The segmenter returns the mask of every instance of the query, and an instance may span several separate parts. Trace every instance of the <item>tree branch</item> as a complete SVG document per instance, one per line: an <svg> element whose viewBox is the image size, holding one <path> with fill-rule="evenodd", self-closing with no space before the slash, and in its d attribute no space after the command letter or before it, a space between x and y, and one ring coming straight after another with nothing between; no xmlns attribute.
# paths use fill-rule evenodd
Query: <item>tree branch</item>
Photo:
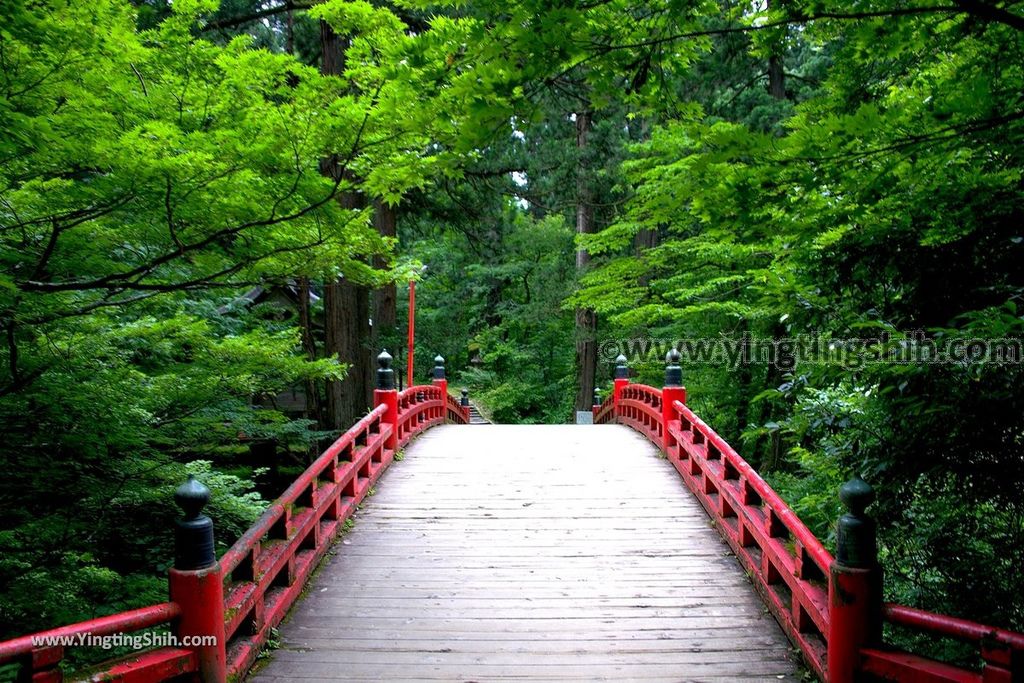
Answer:
<svg viewBox="0 0 1024 683"><path fill-rule="evenodd" d="M1024 17L1012 13L1005 9L984 3L979 0L953 0L953 2L965 12L969 14L986 20L1004 24L1013 28L1018 31L1024 31Z"/></svg>
<svg viewBox="0 0 1024 683"><path fill-rule="evenodd" d="M308 9L316 3L296 3L291 0L287 0L283 5L262 9L242 15L212 21L202 26L201 31L210 31L227 29L290 11L297 10Z"/></svg>
<svg viewBox="0 0 1024 683"><path fill-rule="evenodd" d="M1011 114L978 121L970 121L930 131L926 133L904 137L889 144L864 150L852 151L824 157L794 157L790 159L781 160L781 163L800 162L824 162L855 159L860 159L896 151L921 144L938 142L954 139L958 139L965 134L984 132L1017 120L1024 119L1024 110Z"/></svg>
<svg viewBox="0 0 1024 683"><path fill-rule="evenodd" d="M952 6L936 6L918 7L850 13L822 13L811 16L794 16L779 20L751 26L736 26L679 33L643 41L623 44L597 44L593 46L602 54L613 51L651 47L690 38L762 31L798 24L805 24L824 19L837 20L860 20L874 18L883 18L922 14L945 13L963 13L969 11L957 5ZM952 0L956 2L970 2L970 0Z"/></svg>

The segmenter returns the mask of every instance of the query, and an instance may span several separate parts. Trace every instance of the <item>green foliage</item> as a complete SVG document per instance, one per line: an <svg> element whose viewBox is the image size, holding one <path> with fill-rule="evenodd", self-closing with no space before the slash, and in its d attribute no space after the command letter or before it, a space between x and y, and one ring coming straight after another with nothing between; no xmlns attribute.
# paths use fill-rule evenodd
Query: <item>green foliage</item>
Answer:
<svg viewBox="0 0 1024 683"><path fill-rule="evenodd" d="M211 489L220 550L251 524L264 502L253 490L253 476L274 493L280 486L256 453L258 444L275 444L284 459L304 457L324 435L313 421L278 410L277 396L346 374L335 359L309 359L292 322L235 300L254 285L286 287L300 276L322 281L342 276L370 286L386 282L391 274L367 264L388 260L394 244L369 224L370 212L337 201L342 194L359 192L392 201L444 170L446 156L429 146L429 132L448 91L409 107L410 94L437 82L444 56L406 34L395 16L361 5L319 7L324 18L357 32L345 78L331 76L273 49L276 41L202 33L217 2L148 3L136 9L126 1L32 3L16 0L0 8L0 325L4 362L0 368L0 420L5 425L0 464L9 474L0 485L0 638L160 600L175 515L170 493L191 468ZM338 160L332 176L320 172L324 159Z"/></svg>
<svg viewBox="0 0 1024 683"><path fill-rule="evenodd" d="M13 0L0 6L0 419L5 427L0 488L0 637L162 599L173 511L169 491L192 471L211 487L220 551L252 521L278 477L299 471L325 434L312 417L280 410L280 396L346 375L335 359L313 359L293 320L272 305L238 301L247 290L346 280L370 287L419 276L418 378L436 352L498 422L562 422L572 413L574 309L595 310L602 339L878 338L837 362L749 363L727 368L698 358L684 368L691 404L773 483L817 534L829 539L839 482L860 473L874 484L890 598L1024 629L1021 580L1024 387L1020 364L878 362L872 354L904 344L916 329L943 341L1024 336L1021 207L1024 123L1024 42L1016 9L957 2L953 6L697 2L503 3L402 0L394 5L328 0L303 13L248 0L103 0L75 2ZM371 223L372 200L400 207L399 239L383 237ZM322 64L321 20L346 47L337 64ZM661 383L661 360L633 361L637 381ZM597 233L573 237L580 209L591 210ZM586 141L576 137L582 112L593 118ZM269 442L284 452L271 463L257 453ZM402 341L389 330L373 341L393 347Z"/></svg>
<svg viewBox="0 0 1024 683"><path fill-rule="evenodd" d="M758 97L748 101L726 86L742 77L728 61L734 38L720 37L723 60L705 59L696 70L710 76L695 93L698 104L657 125L622 167L632 194L619 219L603 232L580 241L602 260L571 301L595 307L611 322L610 337L655 335L664 338L783 338L804 334L826 339L880 338L840 363L798 359L795 366L694 367L687 376L691 396L712 408L704 414L734 444L743 433L744 451L819 535L826 537L836 514L835 487L853 473L865 475L881 492L877 507L891 598L1020 629L1020 575L1003 564L1018 557L1022 510L1018 493L1024 474L1018 455L1022 436L1020 366L973 363L877 363L871 353L905 343L915 329L944 342L1021 336L1018 301L1024 288L1020 228L1022 108L1022 36L1012 22L934 8L910 15L818 20L786 35L786 67L807 80L766 118ZM962 590L969 574L992 585L996 600ZM751 58L771 54L769 30L746 43ZM769 22L791 15L781 4L770 12L751 12L746 22ZM656 246L637 252L631 243L642 232L657 234ZM807 14L848 14L850 7L816 4Z"/></svg>
<svg viewBox="0 0 1024 683"><path fill-rule="evenodd" d="M783 384L784 391L770 390L763 393L764 400L775 397L793 401L792 411L788 417L750 428L744 433L745 441L753 441L758 437L779 435L793 445L786 456L793 468L769 473L770 484L778 490L786 492L797 515L819 538L830 543L834 542L834 524L843 510L836 493L842 484L856 474L872 477L873 472L860 458L860 453L884 446L886 414L871 399L877 387L853 387L841 382L823 389L800 385L799 380Z"/></svg>
<svg viewBox="0 0 1024 683"><path fill-rule="evenodd" d="M437 349L447 360L453 384L470 388L473 401L481 404L496 422L563 422L571 412L572 388L572 355L566 352L565 339L572 334L572 315L562 310L562 299L572 286L572 262L565 257L572 250L572 234L559 215L537 220L507 205L489 232L489 263L474 263L477 255L467 247L465 237L452 234L415 243L413 253L430 266L417 291L418 348Z"/></svg>
<svg viewBox="0 0 1024 683"><path fill-rule="evenodd" d="M167 599L165 573L173 556L173 525L180 512L173 504L173 490L189 474L194 474L211 489L211 502L206 511L218 521L216 525L218 552L222 552L259 516L265 502L251 490L253 482L213 471L209 461L195 461L186 464L134 461L124 462L120 480L102 489L76 490L76 497L66 509L25 520L13 530L0 532L0 546L3 550L0 572L8 589L0 596L0 611L5 623L38 628L50 624L71 623ZM106 484L99 475L93 482L98 485ZM43 499L35 504L44 509Z"/></svg>

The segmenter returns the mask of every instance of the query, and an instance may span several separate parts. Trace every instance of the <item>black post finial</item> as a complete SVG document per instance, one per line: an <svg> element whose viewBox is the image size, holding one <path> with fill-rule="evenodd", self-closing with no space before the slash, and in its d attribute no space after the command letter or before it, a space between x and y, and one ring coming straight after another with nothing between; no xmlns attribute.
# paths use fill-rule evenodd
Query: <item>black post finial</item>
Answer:
<svg viewBox="0 0 1024 683"><path fill-rule="evenodd" d="M210 517L202 514L203 509L210 499L210 490L190 473L186 482L177 488L174 495L175 502L183 510L184 518L176 521L175 546L175 568L181 570L198 570L213 566L216 562L214 543L213 523Z"/></svg>
<svg viewBox="0 0 1024 683"><path fill-rule="evenodd" d="M858 476L841 485L838 495L848 511L839 518L837 530L837 544L836 561L845 566L853 568L873 568L878 564L875 520L864 513L866 509L875 499L875 493L871 486Z"/></svg>
<svg viewBox="0 0 1024 683"><path fill-rule="evenodd" d="M433 379L446 379L445 368L445 360L439 353L434 359L435 365L433 371Z"/></svg>
<svg viewBox="0 0 1024 683"><path fill-rule="evenodd" d="M614 379L628 379L629 373L628 375L627 359L625 355L619 354L615 360L616 364L614 375Z"/></svg>
<svg viewBox="0 0 1024 683"><path fill-rule="evenodd" d="M461 391L461 398L460 405L469 407L469 402L468 395L469 391L464 387Z"/></svg>
<svg viewBox="0 0 1024 683"><path fill-rule="evenodd" d="M601 389L595 386L593 401L594 405L601 405Z"/></svg>
<svg viewBox="0 0 1024 683"><path fill-rule="evenodd" d="M377 357L378 368L377 373L377 389L382 390L392 390L395 388L394 379L394 371L391 367L393 359L385 348Z"/></svg>
<svg viewBox="0 0 1024 683"><path fill-rule="evenodd" d="M669 387L678 387L682 386L682 370L679 364L681 357L681 353L675 348L671 348L666 355L666 365L664 386Z"/></svg>

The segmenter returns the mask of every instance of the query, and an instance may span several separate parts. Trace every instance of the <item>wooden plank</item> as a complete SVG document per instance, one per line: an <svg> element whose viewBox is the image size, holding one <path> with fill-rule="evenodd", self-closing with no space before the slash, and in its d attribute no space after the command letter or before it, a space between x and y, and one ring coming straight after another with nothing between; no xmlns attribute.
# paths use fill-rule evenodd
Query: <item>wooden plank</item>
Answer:
<svg viewBox="0 0 1024 683"><path fill-rule="evenodd" d="M594 617L531 619L436 618L429 616L415 616L396 614L390 617L347 618L359 628L368 630L446 633L504 633L548 635L553 634L571 634L627 630L631 632L645 631L661 633L671 630L718 629L734 629L757 626L771 629L774 624L770 617L747 615L713 618L703 615L667 617L606 618ZM302 621L310 627L326 630L346 617L314 615L302 612Z"/></svg>
<svg viewBox="0 0 1024 683"><path fill-rule="evenodd" d="M643 438L620 426L438 426L407 447L406 458L389 469L356 515L356 526L335 548L288 621L280 627L282 646L250 680L258 683L347 681L604 680L798 680L798 670L785 637L759 601L738 564L671 467Z"/></svg>
<svg viewBox="0 0 1024 683"><path fill-rule="evenodd" d="M597 641L629 642L665 640L685 645L695 642L702 643L734 638L739 642L744 641L746 635L764 632L763 625L752 622L742 626L731 625L727 627L694 629L692 624L678 624L678 628L622 630L609 626L602 630L565 629L560 631L538 628L533 631L481 630L468 629L439 632L402 623L384 627L374 627L339 629L331 629L310 627L295 631L295 636L285 636L283 643L303 643L304 639L332 641L357 641L374 640L397 643L412 640L434 639L439 642L474 640L497 642L535 642L539 644L566 641L580 642ZM345 646L357 649L351 642Z"/></svg>
<svg viewBox="0 0 1024 683"><path fill-rule="evenodd" d="M747 683L779 683L779 681L800 682L800 678L790 675L760 675L744 673L703 674L697 679L682 672L674 676L660 675L656 672L632 672L626 677L597 677L592 673L568 674L550 678L559 681L592 681L596 680L613 681L642 681L646 683L681 683L695 680L710 683L740 681ZM392 675L385 679L378 677L359 678L347 676L343 679L348 683L379 683L382 679L397 683L413 683L426 680L448 680L443 678L430 678L415 675L406 677ZM296 680L300 680L304 683L334 683L339 680L336 676L326 678L318 677L284 678L261 676L251 679L260 683L291 683ZM525 681L538 679L525 674L521 676L505 676L492 680Z"/></svg>
<svg viewBox="0 0 1024 683"><path fill-rule="evenodd" d="M413 598L392 596L369 598L358 596L341 598L322 592L317 598L317 606L327 608L334 613L347 609L358 610L372 608L392 611L412 608L413 604L424 607L456 611L461 614L475 610L493 610L498 606L506 616L508 610L527 609L536 614L535 610L564 610L568 607L594 609L676 609L685 610L719 605L732 606L735 600L723 594L718 586L713 590L702 596L671 597L653 596L609 596L579 595L575 597L534 596L509 596L499 597L484 595L470 596L460 595L451 597L435 595L418 596Z"/></svg>
<svg viewBox="0 0 1024 683"><path fill-rule="evenodd" d="M364 665L393 666L404 664L441 664L459 666L481 664L491 667L555 667L568 661L584 662L588 665L604 666L634 664L651 665L702 666L714 664L744 664L751 651L741 653L731 650L682 649L666 651L642 651L643 657L637 658L638 652L616 652L567 648L553 652L546 652L533 647L525 647L513 652L460 652L445 648L432 648L416 651L359 650L359 663ZM278 661L306 664L349 664L353 658L348 651L309 648L304 650L282 649L275 656ZM752 650L758 653L760 662L771 662L775 667L789 659L763 650ZM525 663L523 655L528 655L529 661Z"/></svg>
<svg viewBox="0 0 1024 683"><path fill-rule="evenodd" d="M677 671L675 680L703 681L713 677L730 680L739 680L750 677L765 679L771 675L781 681L792 675L792 662L787 659L768 659L751 657L749 661L733 663L679 664L649 663L636 662L629 664L590 663L579 657L558 665L530 664L530 657L523 656L521 663L509 666L491 665L481 662L463 665L432 662L409 664L363 663L355 660L345 664L338 662L277 662L278 675L284 680L304 680L308 678L342 681L361 679L384 681L402 680L487 681L512 679L541 681L562 680L638 680L654 674L664 678L669 671ZM262 677L256 676L251 680L264 682ZM266 670L271 671L275 661Z"/></svg>
<svg viewBox="0 0 1024 683"><path fill-rule="evenodd" d="M579 652L606 652L609 646L607 640L617 640L615 651L619 653L658 651L704 651L735 650L737 646L752 650L777 648L777 639L763 634L757 629L716 632L692 633L688 638L678 635L672 638L628 638L594 637L586 639L572 638L547 638L540 644L534 640L505 637L490 639L478 636L464 636L446 640L433 637L400 639L384 641L360 632L347 639L359 641L345 645L350 651L422 651L433 650L492 653L515 652L557 652L569 649ZM296 640L285 640L281 648L301 651L305 648L336 645L337 637L321 637L319 632L298 631L295 635L301 637Z"/></svg>
<svg viewBox="0 0 1024 683"><path fill-rule="evenodd" d="M457 604L433 605L424 601L413 603L406 601L400 606L352 606L342 602L318 602L309 614L313 617L326 616L330 618L368 619L410 618L448 621L463 620L481 621L487 619L503 622L512 620L533 622L552 619L565 623L578 620L580 612L586 614L588 620L606 620L613 619L620 624L625 620L680 619L732 618L735 611L734 603L727 602L708 605L700 604L666 607L657 607L639 604L614 607L576 603L551 607L543 606L498 604L486 606L463 607ZM491 617L499 607L501 614L500 618Z"/></svg>

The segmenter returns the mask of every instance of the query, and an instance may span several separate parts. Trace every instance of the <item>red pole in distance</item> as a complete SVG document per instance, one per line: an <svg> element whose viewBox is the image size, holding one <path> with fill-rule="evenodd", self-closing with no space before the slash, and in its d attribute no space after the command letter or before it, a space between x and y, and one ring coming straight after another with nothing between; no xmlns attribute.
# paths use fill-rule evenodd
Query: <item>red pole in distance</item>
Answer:
<svg viewBox="0 0 1024 683"><path fill-rule="evenodd" d="M409 289L408 335L408 352L407 375L407 386L414 386L414 339L415 317L415 280L410 280Z"/></svg>

